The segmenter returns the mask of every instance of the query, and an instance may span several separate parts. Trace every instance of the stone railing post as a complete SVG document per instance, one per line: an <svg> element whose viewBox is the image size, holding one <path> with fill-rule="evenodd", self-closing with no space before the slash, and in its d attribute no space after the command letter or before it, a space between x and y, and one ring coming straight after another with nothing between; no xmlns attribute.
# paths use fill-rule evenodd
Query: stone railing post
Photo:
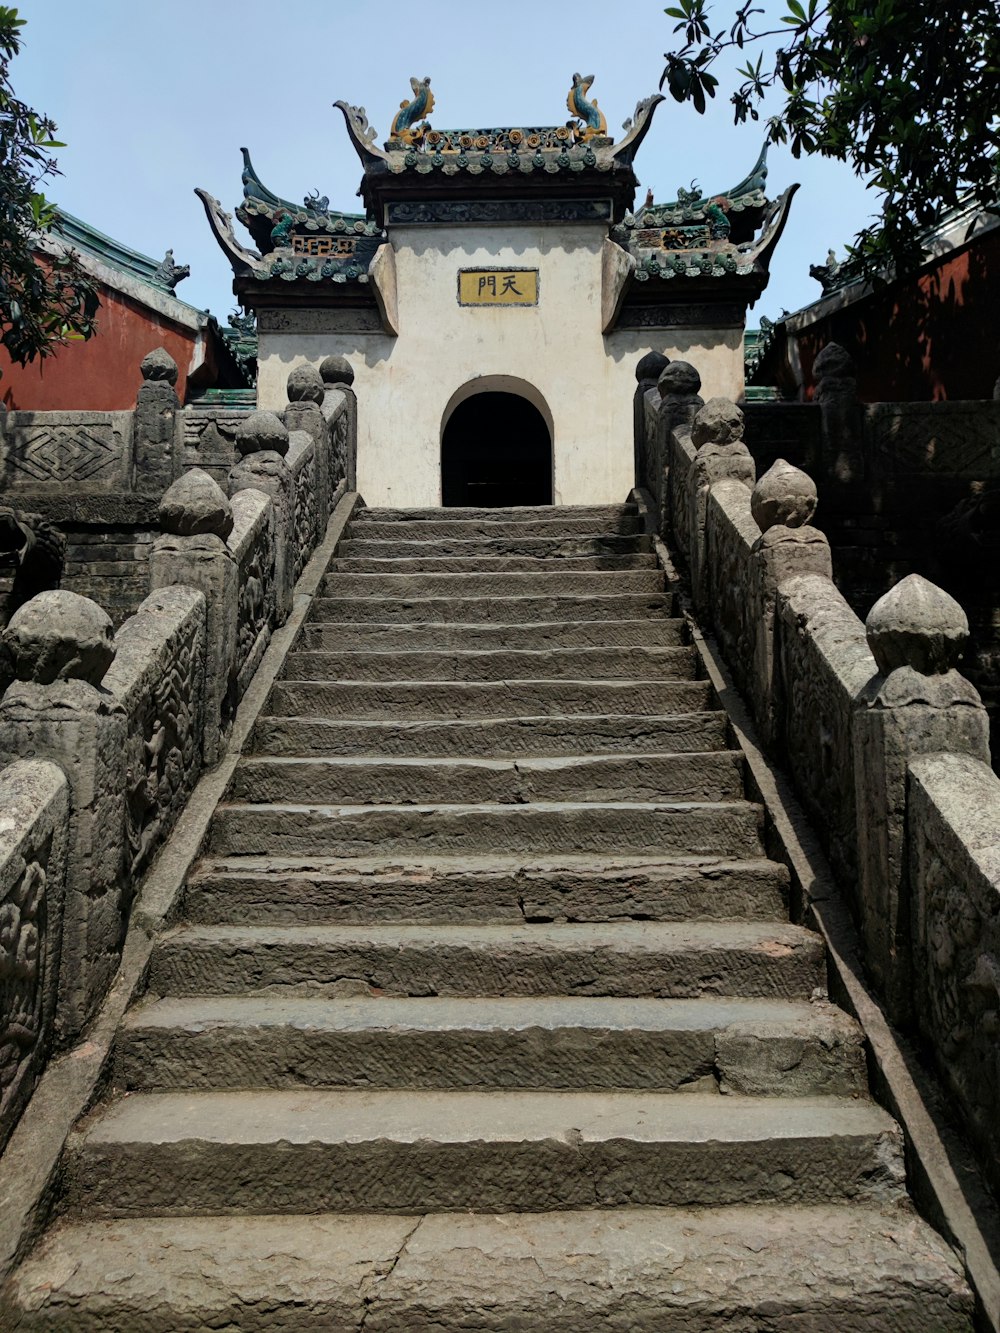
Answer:
<svg viewBox="0 0 1000 1333"><path fill-rule="evenodd" d="M257 410L237 427L236 446L241 457L229 474L229 493L231 497L242 489L258 489L270 497L274 510L276 624L283 624L291 610L294 581L294 521L295 503L294 480L284 458L289 448L289 432L279 418L272 413Z"/></svg>
<svg viewBox="0 0 1000 1333"><path fill-rule="evenodd" d="M693 601L700 610L711 610L706 604L707 584L705 567L706 551L705 531L708 494L713 484L724 479L736 481L752 489L755 482L755 464L743 440L743 413L737 405L724 397L712 398L697 411L691 426L691 441L696 451L688 483L690 549L688 556Z"/></svg>
<svg viewBox="0 0 1000 1333"><path fill-rule="evenodd" d="M649 488L649 475L651 471L651 441L647 432L646 395L657 387L659 376L669 363L668 358L661 353L653 351L644 355L636 365L635 374L637 385L634 396L634 438L635 486Z"/></svg>
<svg viewBox="0 0 1000 1333"><path fill-rule="evenodd" d="M761 532L751 551L751 578L748 593L755 603L749 609L748 621L756 627L754 658L747 675L758 726L765 742L773 747L781 737L782 693L776 641L777 589L786 579L800 575L818 575L832 580L832 559L828 539L811 522L817 507L817 489L809 475L779 458L755 485L751 495L751 513Z"/></svg>
<svg viewBox="0 0 1000 1333"><path fill-rule="evenodd" d="M852 727L858 832L860 916L868 966L895 1021L905 1024L912 1016L912 929L906 829L908 792L907 769L910 758L939 751L965 755L990 764L988 718L976 689L954 668L970 632L964 611L949 595L919 575L909 575L876 603L866 620L866 635L879 672L858 695Z"/></svg>
<svg viewBox="0 0 1000 1333"><path fill-rule="evenodd" d="M821 407L823 447L824 474L841 483L860 482L864 474L863 449L863 414L857 392L856 366L850 356L839 344L831 342L826 345L817 356L812 368L817 382L813 400Z"/></svg>
<svg viewBox="0 0 1000 1333"><path fill-rule="evenodd" d="M148 495L160 496L179 474L181 467L178 439L178 415L182 408L174 387L178 377L178 369L174 360L162 347L147 354L140 366L144 382L138 391L133 424L133 446L134 484L137 492Z"/></svg>
<svg viewBox="0 0 1000 1333"><path fill-rule="evenodd" d="M357 434L358 410L356 394L353 388L354 372L348 360L340 355L330 355L320 363L319 372L324 385L323 413L329 424L340 401L337 395L342 395L346 406L347 421L342 449L343 458L337 456L341 446L331 437L331 448L334 454L331 478L341 469L340 476L345 479L349 491L357 491ZM332 483L331 491L336 488Z"/></svg>
<svg viewBox="0 0 1000 1333"><path fill-rule="evenodd" d="M99 1006L117 969L124 931L124 791L126 716L116 699L100 685L116 654L110 618L95 602L68 591L48 591L40 594L17 611L2 635L17 677L0 701L0 761L47 760L61 767L70 787L70 820L59 997L55 1028L62 1043L77 1036Z"/></svg>
<svg viewBox="0 0 1000 1333"><path fill-rule="evenodd" d="M665 535L670 528L683 547L686 534L686 522L678 524L677 506L684 488L678 487L672 464L672 435L674 431L688 430L696 412L705 404L700 396L701 378L696 368L683 361L672 361L666 366L658 377L655 394L651 392L646 396L648 474L645 483L658 502L660 535Z"/></svg>
<svg viewBox="0 0 1000 1333"><path fill-rule="evenodd" d="M173 585L185 585L204 593L207 606L205 709L201 756L205 765L214 764L223 754L236 703L238 588L238 569L226 541L233 529L232 505L217 483L202 469L192 469L179 478L164 494L158 512L161 535L153 541L150 568L150 592Z"/></svg>
<svg viewBox="0 0 1000 1333"><path fill-rule="evenodd" d="M283 421L289 432L304 431L312 438L315 448L315 479L316 507L321 519L321 537L326 527L326 516L330 511L331 479L331 431L321 408L325 395L324 383L318 371L312 365L301 365L288 375L287 388L289 403L283 414Z"/></svg>

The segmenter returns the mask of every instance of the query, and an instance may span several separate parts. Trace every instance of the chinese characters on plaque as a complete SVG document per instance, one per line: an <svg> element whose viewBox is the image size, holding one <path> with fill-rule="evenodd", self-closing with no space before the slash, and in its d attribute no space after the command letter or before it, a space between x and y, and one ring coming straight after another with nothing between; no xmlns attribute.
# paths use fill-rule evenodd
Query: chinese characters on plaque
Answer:
<svg viewBox="0 0 1000 1333"><path fill-rule="evenodd" d="M539 294L539 270L515 268L509 269L489 268L485 269L461 269L458 275L458 303L463 306L533 306L538 304Z"/></svg>

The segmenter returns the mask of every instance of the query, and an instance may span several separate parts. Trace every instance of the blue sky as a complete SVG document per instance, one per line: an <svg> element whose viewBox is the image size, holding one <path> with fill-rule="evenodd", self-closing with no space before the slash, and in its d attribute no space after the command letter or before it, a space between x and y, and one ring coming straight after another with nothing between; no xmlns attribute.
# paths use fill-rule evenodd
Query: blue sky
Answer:
<svg viewBox="0 0 1000 1333"><path fill-rule="evenodd" d="M564 123L566 97L574 70L596 74L593 90L615 134L639 98L656 90L674 25L657 2L635 0L620 5L584 0L560 7L522 0L472 8L445 0L382 0L377 6L333 0L238 0L28 0L20 5L25 47L10 71L17 95L55 119L67 146L58 153L61 172L46 192L67 210L135 249L159 258L168 246L193 270L177 294L223 318L234 306L229 267L209 231L193 187L204 186L231 210L241 197L239 147L247 145L262 181L278 194L296 200L316 188L341 209L356 209L360 167L333 101L340 97L365 106L381 140L413 76L430 75L437 102L432 121L441 127ZM795 180L803 183L772 267L772 281L749 318L796 309L820 295L807 269L850 239L872 211L874 199L844 165L819 160L793 159L787 150L771 149L769 187L773 196ZM695 179L707 194L721 191L741 179L755 160L763 136L757 125L734 127L729 102L721 94L704 117L669 100L661 105L636 163L642 185L664 201Z"/></svg>

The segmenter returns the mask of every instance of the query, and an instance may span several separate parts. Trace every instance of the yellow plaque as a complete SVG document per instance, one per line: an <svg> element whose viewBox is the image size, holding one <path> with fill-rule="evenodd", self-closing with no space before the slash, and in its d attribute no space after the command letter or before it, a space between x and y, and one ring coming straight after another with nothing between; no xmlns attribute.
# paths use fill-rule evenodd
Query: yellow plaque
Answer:
<svg viewBox="0 0 1000 1333"><path fill-rule="evenodd" d="M539 292L539 271L535 269L510 268L459 269L458 280L458 303L464 306L533 306L538 304Z"/></svg>

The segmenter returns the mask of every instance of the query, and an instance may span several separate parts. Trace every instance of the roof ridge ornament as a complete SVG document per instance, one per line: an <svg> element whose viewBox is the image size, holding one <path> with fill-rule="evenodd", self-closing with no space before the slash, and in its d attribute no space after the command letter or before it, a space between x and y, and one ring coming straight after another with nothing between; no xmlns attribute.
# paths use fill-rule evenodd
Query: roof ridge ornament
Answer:
<svg viewBox="0 0 1000 1333"><path fill-rule="evenodd" d="M426 76L422 81L412 76L410 80L413 97L410 101L402 101L390 128L390 144L397 147L411 147L420 143L431 127L426 118L434 108L435 99L430 87L430 76Z"/></svg>
<svg viewBox="0 0 1000 1333"><path fill-rule="evenodd" d="M574 127L575 135L579 143L596 137L604 137L608 134L606 118L595 99L589 100L587 96L595 78L593 74L584 76L575 72L572 76L572 86L567 97L567 108L572 116L584 122L584 128Z"/></svg>

